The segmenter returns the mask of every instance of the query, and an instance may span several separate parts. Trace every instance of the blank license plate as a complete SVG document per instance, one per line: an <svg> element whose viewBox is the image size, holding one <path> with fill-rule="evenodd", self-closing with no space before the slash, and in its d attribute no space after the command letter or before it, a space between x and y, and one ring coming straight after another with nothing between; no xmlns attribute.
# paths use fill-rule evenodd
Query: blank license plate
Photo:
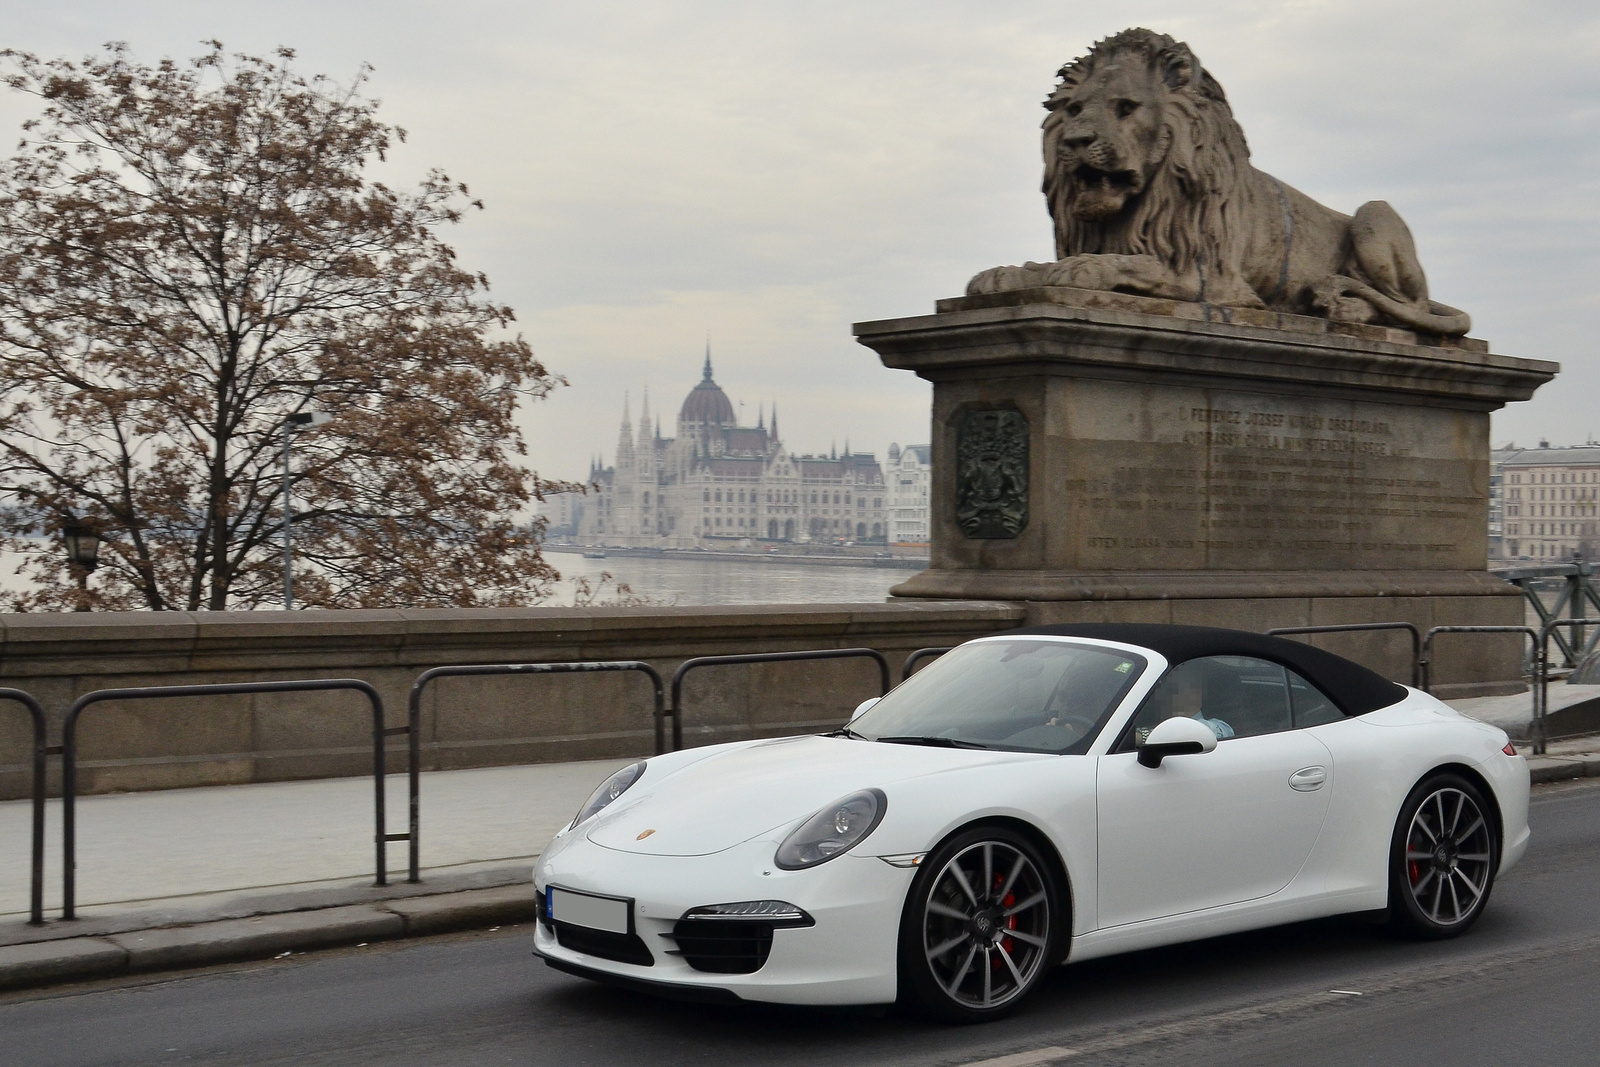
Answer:
<svg viewBox="0 0 1600 1067"><path fill-rule="evenodd" d="M555 921L618 934L627 934L629 930L629 900L599 897L551 887L550 892L551 916Z"/></svg>

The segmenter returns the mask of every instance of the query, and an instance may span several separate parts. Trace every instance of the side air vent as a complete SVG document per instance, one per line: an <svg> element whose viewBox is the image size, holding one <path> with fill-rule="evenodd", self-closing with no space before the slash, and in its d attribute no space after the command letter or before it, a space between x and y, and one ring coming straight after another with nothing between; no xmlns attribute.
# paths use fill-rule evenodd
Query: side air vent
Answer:
<svg viewBox="0 0 1600 1067"><path fill-rule="evenodd" d="M727 974L748 974L759 970L769 958L774 929L788 927L810 927L815 921L801 909L781 901L750 901L694 908L675 924L672 935L678 946L678 952L692 968L703 972Z"/></svg>

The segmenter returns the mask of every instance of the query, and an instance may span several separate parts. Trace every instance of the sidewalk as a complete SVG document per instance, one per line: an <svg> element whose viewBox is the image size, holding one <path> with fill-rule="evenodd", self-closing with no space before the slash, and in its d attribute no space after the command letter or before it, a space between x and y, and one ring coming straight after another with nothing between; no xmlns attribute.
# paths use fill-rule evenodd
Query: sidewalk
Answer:
<svg viewBox="0 0 1600 1067"><path fill-rule="evenodd" d="M77 921L61 922L60 803L52 800L47 813L45 926L27 925L30 806L27 801L0 802L0 990L127 973L271 957L279 953L529 921L535 916L530 871L538 853L599 782L629 759L426 773L422 781L421 826L422 883L406 884L406 842L389 844L389 886L374 886L372 782L362 778L242 785L84 797L78 800ZM1546 757L1529 757L1535 783L1600 775L1600 737L1551 743ZM1452 702L1479 717L1506 727L1526 725L1530 697L1525 695ZM391 833L405 830L407 805L405 776L391 776L386 797ZM1559 694L1564 687L1551 687L1553 710L1562 695L1582 700L1588 693Z"/></svg>
<svg viewBox="0 0 1600 1067"><path fill-rule="evenodd" d="M0 990L119 973L271 956L281 952L516 922L533 918L532 865L540 850L604 778L629 759L426 773L421 785L421 884L406 884L407 845L402 841L389 844L389 886L374 886L373 787L369 778L270 783L84 797L77 800L77 921L61 922L60 802L51 800L47 813L44 927L27 925L30 804L26 801L0 802ZM390 833L406 829L406 778L397 774L386 782Z"/></svg>
<svg viewBox="0 0 1600 1067"><path fill-rule="evenodd" d="M1447 701L1450 705L1465 714L1500 727L1516 738L1526 736L1532 716L1532 692L1512 695L1470 698ZM1600 685L1569 685L1563 682L1555 682L1548 686L1548 714L1600 697Z"/></svg>

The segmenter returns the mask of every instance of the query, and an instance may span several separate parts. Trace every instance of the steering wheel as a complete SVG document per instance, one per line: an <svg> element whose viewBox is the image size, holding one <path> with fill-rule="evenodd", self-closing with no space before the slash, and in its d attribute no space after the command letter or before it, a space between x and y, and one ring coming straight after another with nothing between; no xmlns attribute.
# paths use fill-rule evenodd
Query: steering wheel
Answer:
<svg viewBox="0 0 1600 1067"><path fill-rule="evenodd" d="M1074 729L1080 738L1088 735L1095 728L1096 720L1087 716L1075 714L1059 714L1052 717L1057 727Z"/></svg>

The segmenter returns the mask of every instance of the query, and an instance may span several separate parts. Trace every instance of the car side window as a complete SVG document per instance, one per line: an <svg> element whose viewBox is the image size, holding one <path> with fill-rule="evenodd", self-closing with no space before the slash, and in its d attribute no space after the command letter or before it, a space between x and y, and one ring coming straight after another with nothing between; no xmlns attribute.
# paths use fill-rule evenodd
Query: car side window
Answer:
<svg viewBox="0 0 1600 1067"><path fill-rule="evenodd" d="M1291 670L1287 672L1293 719L1296 728L1302 729L1342 720L1345 716L1341 710L1324 694L1310 682Z"/></svg>
<svg viewBox="0 0 1600 1067"><path fill-rule="evenodd" d="M1261 735L1288 730L1293 727L1286 670L1278 664L1250 657L1220 656L1189 660L1171 669L1151 692L1139 710L1120 750L1129 751L1144 741L1155 724L1181 714L1202 721L1212 728L1220 740Z"/></svg>

